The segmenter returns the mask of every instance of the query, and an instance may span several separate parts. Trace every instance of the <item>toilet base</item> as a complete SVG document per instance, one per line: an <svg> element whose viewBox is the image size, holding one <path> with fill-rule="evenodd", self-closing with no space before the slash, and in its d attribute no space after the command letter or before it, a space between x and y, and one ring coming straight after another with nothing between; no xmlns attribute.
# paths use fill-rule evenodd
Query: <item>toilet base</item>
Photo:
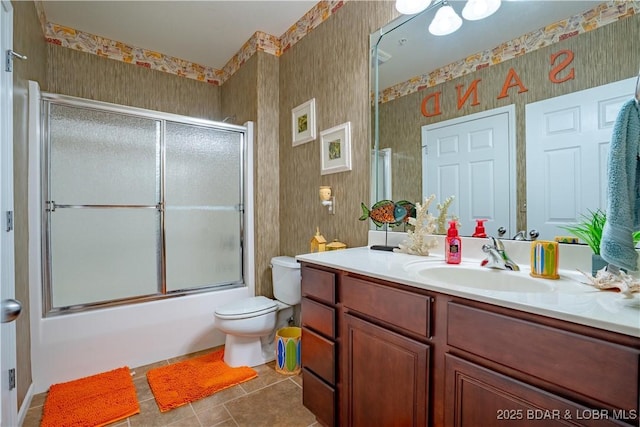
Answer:
<svg viewBox="0 0 640 427"><path fill-rule="evenodd" d="M272 351L265 355L260 337L250 337L238 336L227 334L225 342L224 361L228 366L232 367L247 366L252 367L264 364L274 360L276 355Z"/></svg>
<svg viewBox="0 0 640 427"><path fill-rule="evenodd" d="M275 360L275 336L278 329L289 325L289 320L293 315L294 311L292 306L278 302L279 309L276 315L275 327L267 334L263 336L251 336L231 334L227 332L225 342L224 362L231 367L246 366L252 367L267 363Z"/></svg>

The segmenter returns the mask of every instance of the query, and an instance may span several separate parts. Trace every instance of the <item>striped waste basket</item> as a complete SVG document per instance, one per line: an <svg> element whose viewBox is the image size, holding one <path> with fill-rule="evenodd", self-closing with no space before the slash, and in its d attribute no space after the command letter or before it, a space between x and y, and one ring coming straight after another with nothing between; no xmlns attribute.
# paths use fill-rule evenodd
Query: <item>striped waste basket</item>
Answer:
<svg viewBox="0 0 640 427"><path fill-rule="evenodd" d="M277 331L275 339L276 363L276 371L282 374L289 375L298 375L301 369L301 328L297 327L285 327Z"/></svg>

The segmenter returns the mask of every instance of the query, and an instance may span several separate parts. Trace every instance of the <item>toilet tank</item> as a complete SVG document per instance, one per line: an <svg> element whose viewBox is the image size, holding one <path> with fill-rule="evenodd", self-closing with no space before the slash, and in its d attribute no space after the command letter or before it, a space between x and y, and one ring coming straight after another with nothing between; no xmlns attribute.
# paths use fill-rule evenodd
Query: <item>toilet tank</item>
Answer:
<svg viewBox="0 0 640 427"><path fill-rule="evenodd" d="M283 256L271 258L273 286L273 292L275 299L289 305L295 305L300 303L301 299L301 282L300 265L293 257Z"/></svg>

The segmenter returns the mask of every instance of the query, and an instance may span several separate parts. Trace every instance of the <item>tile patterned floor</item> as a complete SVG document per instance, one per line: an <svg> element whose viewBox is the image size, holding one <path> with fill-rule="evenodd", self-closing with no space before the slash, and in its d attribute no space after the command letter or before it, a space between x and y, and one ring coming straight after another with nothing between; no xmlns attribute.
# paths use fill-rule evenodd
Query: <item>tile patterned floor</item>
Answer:
<svg viewBox="0 0 640 427"><path fill-rule="evenodd" d="M275 366L273 362L253 368L259 373L257 378L219 392L208 397L164 413L160 412L146 380L146 372L153 368L177 362L187 358L209 353L217 349L211 349L179 357L132 369L134 382L140 406L140 413L125 420L109 425L113 427L246 427L297 427L318 426L314 416L302 404L302 376L285 376L275 371ZM41 393L32 399L31 406L27 413L23 427L39 427L46 393Z"/></svg>

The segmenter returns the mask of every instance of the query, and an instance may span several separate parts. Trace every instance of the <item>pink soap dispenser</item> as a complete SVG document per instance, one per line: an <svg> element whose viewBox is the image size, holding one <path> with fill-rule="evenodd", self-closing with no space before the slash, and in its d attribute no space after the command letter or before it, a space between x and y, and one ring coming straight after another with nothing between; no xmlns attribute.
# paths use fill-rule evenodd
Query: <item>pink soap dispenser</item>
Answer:
<svg viewBox="0 0 640 427"><path fill-rule="evenodd" d="M461 240L458 234L457 226L457 222L453 220L449 222L449 228L447 232L447 236L445 240L445 261L450 264L459 264L461 261L461 257L462 247Z"/></svg>

